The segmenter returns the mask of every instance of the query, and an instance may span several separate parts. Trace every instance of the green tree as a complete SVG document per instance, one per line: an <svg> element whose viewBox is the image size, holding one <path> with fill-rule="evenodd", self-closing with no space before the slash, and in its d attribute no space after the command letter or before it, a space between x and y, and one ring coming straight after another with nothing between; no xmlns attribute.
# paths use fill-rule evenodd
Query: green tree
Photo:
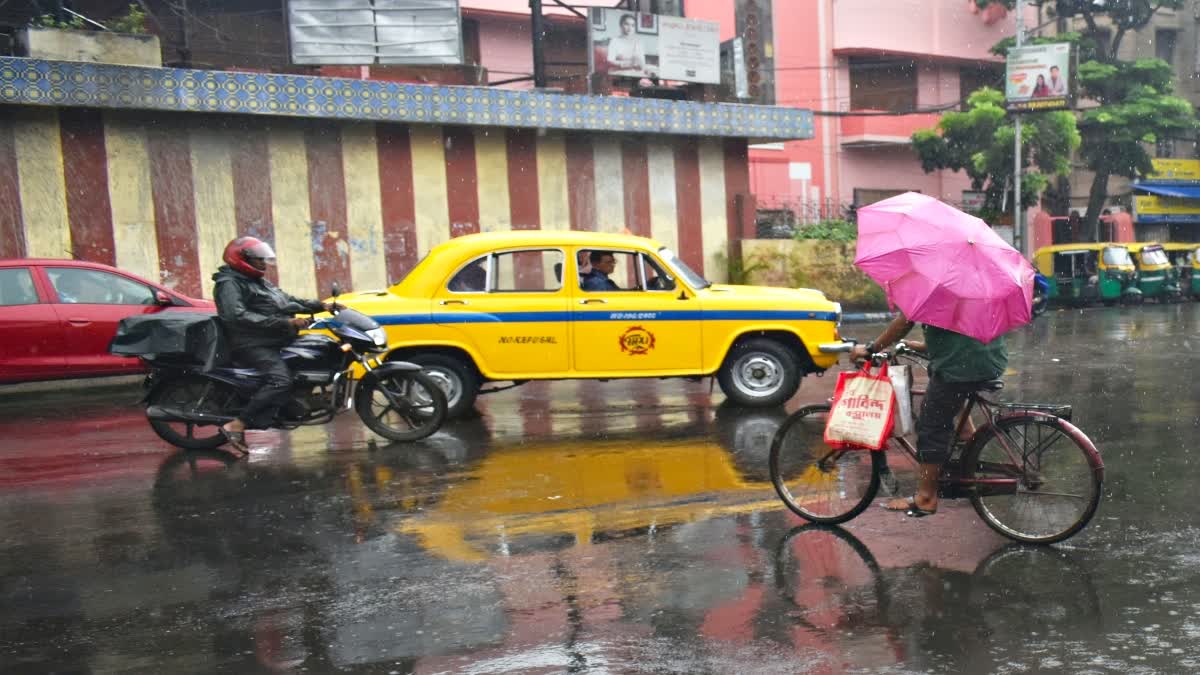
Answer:
<svg viewBox="0 0 1200 675"><path fill-rule="evenodd" d="M964 171L971 178L972 188L985 194L982 218L992 220L1006 210L1006 196L1012 193L1015 131L1012 117L1005 114L1003 93L990 88L982 88L970 94L965 111L944 113L936 128L919 130L912 135L913 145L926 173L941 169ZM1052 175L1069 175L1071 167L1070 157L1081 144L1075 118L1069 111L1042 113L1023 125L1021 202L1026 207L1034 205Z"/></svg>
<svg viewBox="0 0 1200 675"><path fill-rule="evenodd" d="M1159 59L1120 60L1118 56L1124 37L1147 26L1160 9L1182 9L1183 0L1042 0L1029 3L1054 18L1080 17L1087 26L1082 34L1065 34L1033 42L1070 41L1077 43L1080 63L1077 81L1081 97L1096 102L1098 107L1083 107L1078 124L1082 136L1081 157L1095 174L1089 193L1085 224L1099 238L1098 218L1107 198L1107 182L1113 174L1133 178L1151 172L1152 166L1147 145L1163 139L1192 136L1196 127L1195 111L1187 100L1174 96L1173 71L1170 65ZM995 47L994 52L1005 54L1014 42L1009 38ZM998 0L975 0L981 7ZM999 0L1011 9L1014 5L1014 0ZM1025 115L1028 120L1042 113Z"/></svg>

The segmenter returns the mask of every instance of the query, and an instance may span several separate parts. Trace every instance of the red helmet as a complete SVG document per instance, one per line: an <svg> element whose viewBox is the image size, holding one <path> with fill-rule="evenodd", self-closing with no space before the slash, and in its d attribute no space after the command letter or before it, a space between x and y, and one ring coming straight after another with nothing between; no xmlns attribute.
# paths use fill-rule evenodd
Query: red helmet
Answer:
<svg viewBox="0 0 1200 675"><path fill-rule="evenodd" d="M260 278L264 276L266 265L275 263L275 253L269 244L253 237L246 236L234 239L225 247L222 258L224 262L234 269L248 276L255 278ZM261 268L253 263L260 261Z"/></svg>

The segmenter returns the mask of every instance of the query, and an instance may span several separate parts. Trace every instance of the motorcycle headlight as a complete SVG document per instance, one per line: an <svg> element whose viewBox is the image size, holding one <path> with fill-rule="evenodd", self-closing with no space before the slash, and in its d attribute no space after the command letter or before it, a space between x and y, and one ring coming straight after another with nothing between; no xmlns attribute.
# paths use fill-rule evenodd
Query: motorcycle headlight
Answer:
<svg viewBox="0 0 1200 675"><path fill-rule="evenodd" d="M366 335L371 338L376 346L382 347L387 345L387 338L385 330L381 327L366 331Z"/></svg>

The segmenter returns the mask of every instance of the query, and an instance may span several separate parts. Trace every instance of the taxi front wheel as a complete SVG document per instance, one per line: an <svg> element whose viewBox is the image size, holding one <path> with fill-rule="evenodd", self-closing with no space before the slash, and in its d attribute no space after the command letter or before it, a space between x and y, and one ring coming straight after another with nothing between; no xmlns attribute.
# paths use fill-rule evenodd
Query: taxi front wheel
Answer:
<svg viewBox="0 0 1200 675"><path fill-rule="evenodd" d="M473 408L480 386L480 380L472 364L466 362L462 359L448 354L437 353L417 354L408 355L404 360L420 365L425 373L438 383L447 396L447 418L457 418Z"/></svg>
<svg viewBox="0 0 1200 675"><path fill-rule="evenodd" d="M796 355L785 346L773 340L758 337L739 343L731 350L717 374L718 382L726 396L736 404L755 407L767 407L781 405L793 396L799 387L801 375Z"/></svg>

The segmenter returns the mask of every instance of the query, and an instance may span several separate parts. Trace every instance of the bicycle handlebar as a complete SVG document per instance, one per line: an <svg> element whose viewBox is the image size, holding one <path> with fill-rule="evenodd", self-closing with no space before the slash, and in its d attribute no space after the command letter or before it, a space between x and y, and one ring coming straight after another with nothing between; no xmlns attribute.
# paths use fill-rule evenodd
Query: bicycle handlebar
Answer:
<svg viewBox="0 0 1200 675"><path fill-rule="evenodd" d="M928 356L909 347L904 341L899 341L894 350L890 352L886 350L871 354L866 357L873 363L879 364L885 361L892 362L899 356L908 356L927 361ZM823 343L817 346L821 353L848 353L859 343L855 340L848 339L834 343Z"/></svg>

